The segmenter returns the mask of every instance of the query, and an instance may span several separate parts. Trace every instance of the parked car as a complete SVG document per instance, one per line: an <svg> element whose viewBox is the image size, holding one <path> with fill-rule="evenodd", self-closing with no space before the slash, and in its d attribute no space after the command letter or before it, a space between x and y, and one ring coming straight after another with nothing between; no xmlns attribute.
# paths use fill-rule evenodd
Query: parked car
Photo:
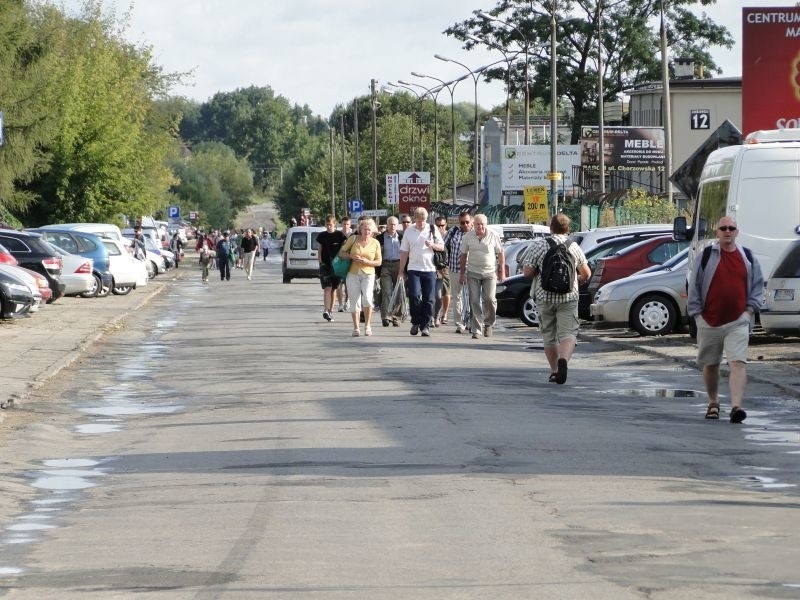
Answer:
<svg viewBox="0 0 800 600"><path fill-rule="evenodd" d="M522 275L517 275L508 278L497 284L495 297L497 301L497 308L496 312L498 316L510 318L519 318L522 322L531 327L539 325L539 314L534 301L530 296L530 291L532 280Z"/></svg>
<svg viewBox="0 0 800 600"><path fill-rule="evenodd" d="M525 250L529 248L533 240L518 240L520 241L510 242L504 246L505 268L505 277L513 276L521 273L521 264L520 259L524 254Z"/></svg>
<svg viewBox="0 0 800 600"><path fill-rule="evenodd" d="M53 302L64 295L64 285L60 278L62 267L62 261L60 256L52 250L52 248L39 234L6 229L0 229L0 243L8 249L21 266L28 268L45 276L53 295L49 302Z"/></svg>
<svg viewBox="0 0 800 600"><path fill-rule="evenodd" d="M297 226L289 229L286 233L283 249L282 266L283 283L290 283L293 278L315 278L319 276L319 268L317 235L326 229L315 226Z"/></svg>
<svg viewBox="0 0 800 600"><path fill-rule="evenodd" d="M16 278L26 285L33 297L33 303L25 313L34 313L38 311L42 302L51 297L52 293L44 277L33 271L14 265L0 264L0 271Z"/></svg>
<svg viewBox="0 0 800 600"><path fill-rule="evenodd" d="M765 309L760 313L760 323L768 333L796 335L800 334L798 327L800 320L800 242L795 241L791 243L777 263L773 273L766 283Z"/></svg>
<svg viewBox="0 0 800 600"><path fill-rule="evenodd" d="M570 234L570 239L577 243L585 253L602 243L615 238L631 235L640 235L644 234L657 235L664 235L673 231L673 225L669 224L643 224L638 225L624 225L618 226L597 228L586 231L577 232Z"/></svg>
<svg viewBox="0 0 800 600"><path fill-rule="evenodd" d="M0 244L0 264L5 264L16 265L17 261L10 252L10 251Z"/></svg>
<svg viewBox="0 0 800 600"><path fill-rule="evenodd" d="M110 270L113 277L112 292L116 295L126 295L134 288L147 285L149 277L148 271L145 261L135 259L129 249L127 243L111 239L103 238L102 242L109 255Z"/></svg>
<svg viewBox="0 0 800 600"><path fill-rule="evenodd" d="M627 276L647 267L663 263L688 247L689 242L674 240L671 234L642 241L617 252L613 255L598 259L588 286L588 290L592 298L599 288L608 283Z"/></svg>
<svg viewBox="0 0 800 600"><path fill-rule="evenodd" d="M29 287L17 276L6 273L0 267L0 318L7 319L17 316L27 314L35 301L34 297Z"/></svg>
<svg viewBox="0 0 800 600"><path fill-rule="evenodd" d="M599 289L591 306L591 312L596 323L611 326L628 326L644 336L669 334L686 322L686 310L687 298L686 277L688 270L688 248L661 265L651 267L604 285Z"/></svg>
<svg viewBox="0 0 800 600"><path fill-rule="evenodd" d="M100 237L108 237L122 241L123 236L120 229L117 225L105 223L61 223L59 224L49 224L38 227L37 230L71 230L92 233Z"/></svg>
<svg viewBox="0 0 800 600"><path fill-rule="evenodd" d="M62 260L62 270L61 279L65 286L65 295L79 295L83 297L95 297L101 288L96 284L93 272L93 260L76 254L71 254L52 244L50 244L54 251L60 255Z"/></svg>
<svg viewBox="0 0 800 600"><path fill-rule="evenodd" d="M109 268L110 264L108 252L102 242L100 237L94 234L74 229L58 229L46 228L44 229L32 229L26 230L40 234L51 244L68 253L91 259L93 266L92 274L94 281L92 288L81 296L88 297L104 297L109 294L113 285L113 277Z"/></svg>
<svg viewBox="0 0 800 600"><path fill-rule="evenodd" d="M167 266L161 249L156 244L152 237L144 235L145 245L145 265L147 268L148 275L151 279L160 274L167 272ZM123 236L126 240L132 241L134 237L134 229L124 229Z"/></svg>

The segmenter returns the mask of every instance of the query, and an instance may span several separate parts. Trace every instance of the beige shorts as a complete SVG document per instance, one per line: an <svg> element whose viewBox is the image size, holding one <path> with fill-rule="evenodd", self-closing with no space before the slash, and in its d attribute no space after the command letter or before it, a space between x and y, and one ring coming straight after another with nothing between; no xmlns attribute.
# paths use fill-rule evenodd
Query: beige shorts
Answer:
<svg viewBox="0 0 800 600"><path fill-rule="evenodd" d="M737 320L718 327L713 327L707 324L700 314L695 319L697 327L697 344L698 348L697 359L698 366L715 365L721 364L724 354L729 363L736 361L746 363L747 359L750 330L750 315L747 311Z"/></svg>
<svg viewBox="0 0 800 600"><path fill-rule="evenodd" d="M578 300L568 301L569 302L555 303L542 302L537 304L540 316L540 328L545 347L554 346L563 340L568 339L576 340L579 327L578 312Z"/></svg>

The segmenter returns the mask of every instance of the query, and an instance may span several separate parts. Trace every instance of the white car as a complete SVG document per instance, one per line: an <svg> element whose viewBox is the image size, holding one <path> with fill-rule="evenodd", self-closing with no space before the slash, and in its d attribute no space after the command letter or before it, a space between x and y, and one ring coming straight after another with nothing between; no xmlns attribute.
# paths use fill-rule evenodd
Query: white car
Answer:
<svg viewBox="0 0 800 600"><path fill-rule="evenodd" d="M69 253L58 247L48 242L49 246L61 257L63 265L61 278L65 286L65 295L81 295L85 297L89 297L97 294L97 291L93 274L94 263L93 259Z"/></svg>
<svg viewBox="0 0 800 600"><path fill-rule="evenodd" d="M760 323L768 333L796 335L800 332L798 325L800 321L800 242L793 242L778 263L772 276L766 280L766 291L765 308L760 315Z"/></svg>
<svg viewBox="0 0 800 600"><path fill-rule="evenodd" d="M161 253L161 249L157 247L151 237L144 235L145 245L145 258L144 263L147 269L148 275L151 279L160 274L165 273L167 269L164 257ZM129 245L133 243L133 230L125 230L123 234Z"/></svg>
<svg viewBox="0 0 800 600"><path fill-rule="evenodd" d="M115 295L124 295L130 292L135 287L147 285L148 277L148 272L144 261L137 260L132 255L126 242L122 242L102 237L102 242L109 254L110 269L114 281L112 291Z"/></svg>

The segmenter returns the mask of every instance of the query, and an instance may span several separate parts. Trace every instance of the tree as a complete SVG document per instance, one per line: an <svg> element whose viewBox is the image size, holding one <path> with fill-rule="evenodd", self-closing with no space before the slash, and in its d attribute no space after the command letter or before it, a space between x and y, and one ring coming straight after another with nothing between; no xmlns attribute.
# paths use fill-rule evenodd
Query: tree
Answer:
<svg viewBox="0 0 800 600"><path fill-rule="evenodd" d="M501 0L489 13L513 25L514 29L481 17L477 14L448 28L445 33L465 42L465 49L473 48L477 43L467 38L468 33L486 39L502 47L520 49L527 43L531 48L544 43L544 51L532 51L531 97L550 98L551 80L549 46L554 5L557 28L557 78L559 95L569 101L574 112L572 120L572 142L577 143L581 124L597 124L598 88L598 33L599 29L603 56L604 100L609 101L619 98L624 90L641 83L660 79L660 31L657 17L663 1L666 9L667 40L673 56L689 57L704 64L706 74L720 71L708 49L717 46L732 48L733 40L727 28L714 24L705 14L699 17L689 10L691 6L715 4L715 0ZM512 91L517 92L524 88L524 66L518 64L512 71ZM486 71L486 79L506 79L506 68L500 67Z"/></svg>

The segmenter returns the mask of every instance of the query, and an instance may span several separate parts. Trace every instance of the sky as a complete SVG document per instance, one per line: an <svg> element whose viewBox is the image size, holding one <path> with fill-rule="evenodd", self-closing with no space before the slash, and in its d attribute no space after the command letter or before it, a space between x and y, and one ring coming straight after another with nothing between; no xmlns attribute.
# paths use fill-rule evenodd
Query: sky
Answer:
<svg viewBox="0 0 800 600"><path fill-rule="evenodd" d="M370 79L376 79L379 87L399 80L434 87L436 80L412 78L411 71L450 80L467 73L466 68L434 58L434 53L457 60L472 69L503 59L497 50L464 51L458 41L442 33L448 26L468 18L475 9L489 10L497 4L494 0L482 4L460 0L192 0L102 0L103 6L121 15L132 9L127 39L153 47L154 60L168 72L192 72L186 78L187 84L173 88L173 93L204 102L216 93L252 86L268 86L294 104L307 105L317 114L328 117L336 105L369 93ZM712 53L726 76L741 76L741 6L780 6L777 0L718 0L714 7L697 8L730 30L737 44L732 50L717 49ZM478 103L485 108L505 103L505 91L501 82L479 82L477 87ZM471 79L456 86L455 101L474 101L475 86ZM82 0L63 0L66 8L73 11Z"/></svg>

